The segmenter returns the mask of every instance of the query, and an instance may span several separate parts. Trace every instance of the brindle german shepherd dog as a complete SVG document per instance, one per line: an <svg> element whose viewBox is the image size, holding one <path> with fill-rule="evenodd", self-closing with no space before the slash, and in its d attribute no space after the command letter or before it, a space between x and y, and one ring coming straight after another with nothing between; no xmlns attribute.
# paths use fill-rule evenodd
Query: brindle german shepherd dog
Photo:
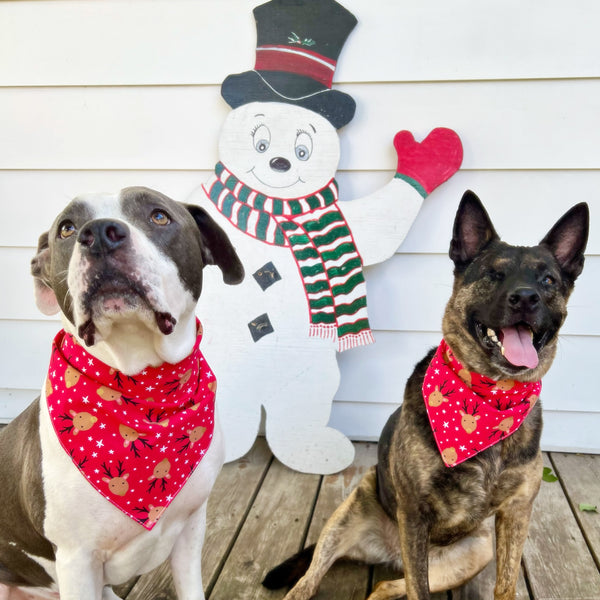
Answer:
<svg viewBox="0 0 600 600"><path fill-rule="evenodd" d="M314 548L308 548L272 570L262 583L273 589L296 583L284 600L307 600L315 594L321 580L334 561L343 556L373 564L387 562L404 571L404 579L379 583L368 600L386 600L407 596L409 600L427 600L432 593L459 587L483 569L493 558L493 526L491 517L495 516L497 573L494 600L513 599L532 507L541 482L542 462L539 444L542 427L541 403L531 400L532 409L515 432L456 466L445 466L432 434L422 390L425 373L435 353L433 349L417 366L407 382L403 405L392 415L383 429L378 448L378 464L367 472L355 490L328 520ZM501 241L476 194L466 191L457 212L449 254L455 265L453 291L443 318L443 337L457 358L468 371L499 381L536 382L548 371L555 356L558 332L567 314L566 302L583 267L589 217L587 204L577 204L558 221L537 247L513 246Z"/></svg>

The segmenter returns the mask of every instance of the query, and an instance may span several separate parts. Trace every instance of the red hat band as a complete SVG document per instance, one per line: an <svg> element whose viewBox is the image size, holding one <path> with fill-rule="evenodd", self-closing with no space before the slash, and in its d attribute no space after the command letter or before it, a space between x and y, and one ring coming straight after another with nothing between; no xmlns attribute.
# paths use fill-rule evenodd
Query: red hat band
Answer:
<svg viewBox="0 0 600 600"><path fill-rule="evenodd" d="M278 45L258 46L256 52L255 71L283 71L308 77L324 85L328 88L331 88L336 66L336 62L320 54L301 48Z"/></svg>

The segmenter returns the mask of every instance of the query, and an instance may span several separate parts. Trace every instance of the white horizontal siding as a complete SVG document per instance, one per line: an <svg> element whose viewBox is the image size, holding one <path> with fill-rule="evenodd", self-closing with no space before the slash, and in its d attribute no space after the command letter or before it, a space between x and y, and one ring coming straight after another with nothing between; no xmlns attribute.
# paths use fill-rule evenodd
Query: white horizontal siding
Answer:
<svg viewBox="0 0 600 600"><path fill-rule="evenodd" d="M396 254L390 261L366 268L369 318L374 330L393 331L438 331L441 325L442 315L452 287L452 264L447 255L429 254ZM11 293L0 295L0 315L7 319L26 320L40 320L40 314L34 303L32 278L28 275L30 261L35 252L35 248L8 248L0 252L0 272L5 273L8 280L12 281ZM591 336L600 336L600 319L597 314L600 303L600 287L592 274L600 272L600 256L588 256L586 269L577 284L569 305L569 316L562 330L564 334Z"/></svg>
<svg viewBox="0 0 600 600"><path fill-rule="evenodd" d="M518 244L534 244L541 240L563 211L576 202L587 201L590 207L592 223L600 222L600 204L597 191L600 187L600 170L531 170L473 171L461 170L423 204L421 211L398 252L419 254L428 253L445 254L448 249L452 223L458 201L466 189L473 189L490 208L496 229L507 242ZM112 191L133 185L144 185L160 190L176 200L186 201L197 187L213 173L208 170L141 170L135 171L75 170L5 170L0 172L0 203L10 211L10 218L20 226L6 228L0 234L0 241L3 246L33 247L41 233L47 229L68 200L80 193L88 191ZM391 166L386 169L371 171L338 171L337 177L342 200L362 197L385 184L391 176ZM586 252L591 255L600 255L600 235L591 235ZM515 218L525 205L531 218ZM31 218L31 205L36 205L35 218Z"/></svg>
<svg viewBox="0 0 600 600"><path fill-rule="evenodd" d="M341 131L342 156L338 178L343 199L363 196L386 183L396 164L391 141L396 130L410 129L419 140L435 126L453 127L460 133L466 151L462 170L427 200L405 242L391 261L368 269L369 309L378 343L339 355L342 377L330 423L355 439L375 439L388 415L401 400L405 379L426 349L438 341L443 306L450 292L451 266L447 251L456 204L466 188L473 189L484 201L500 234L510 243L535 244L569 206L584 199L591 205L592 227L586 267L573 295L555 365L544 382L545 448L600 452L600 408L596 402L594 370L600 337L600 197L600 146L597 142L600 99L600 37L596 32L600 9L596 0L564 1L509 0L493 5L475 0L414 2L407 0L341 0L360 20L341 55L335 86L351 94L357 102L356 118ZM29 264L37 240L69 198L83 191L112 191L127 185L148 185L184 202L216 163L219 129L229 109L219 95L223 77L253 67L255 34L251 0L51 0L0 3L0 204L3 226L0 232L0 269L3 274L0 304L0 420L12 419L38 392L44 377L51 340L60 323L39 315L33 304Z"/></svg>
<svg viewBox="0 0 600 600"><path fill-rule="evenodd" d="M464 141L463 169L600 169L600 149L595 128L589 126L597 119L600 94L600 80L582 80L364 84L358 82L340 86L356 99L357 109L355 119L340 132L343 146L340 168L344 170L396 168L392 141L395 131L410 129L420 140L433 128L441 125L455 129ZM0 88L0 114L4 115L0 140L0 166L10 169L207 169L214 165L217 138L228 109L217 86L136 86L130 87L90 87Z"/></svg>
<svg viewBox="0 0 600 600"><path fill-rule="evenodd" d="M0 2L0 85L131 85L220 83L225 75L252 68L254 61L255 28L251 9L262 2L243 0L78 0L40 1ZM343 4L360 19L344 50L336 76L337 81L402 81L596 77L600 44L597 33L596 0L579 0L567 4L562 0L506 0L494 3L477 0L430 0L423 2L392 0L346 0Z"/></svg>

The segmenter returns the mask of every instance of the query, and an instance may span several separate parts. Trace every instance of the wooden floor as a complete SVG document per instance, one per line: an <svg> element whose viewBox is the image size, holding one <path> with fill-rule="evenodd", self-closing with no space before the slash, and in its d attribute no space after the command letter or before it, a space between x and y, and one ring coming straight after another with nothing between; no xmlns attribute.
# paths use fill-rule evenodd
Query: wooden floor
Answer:
<svg viewBox="0 0 600 600"><path fill-rule="evenodd" d="M369 466L375 463L376 445L363 443L357 444L354 464L339 475L321 477L293 472L274 459L263 439L259 439L250 453L239 461L226 465L209 500L208 511L208 528L202 567L207 598L211 600L267 600L283 598L285 591L269 592L259 584L270 568L302 547L315 541L325 521ZM600 513L580 511L579 503L600 505L600 456L553 453L545 455L546 463L560 479L552 483L543 482L534 510L534 515L525 551L517 598L521 600L600 600ZM363 600L378 580L394 576L381 568L342 562L335 566L324 580L317 598L324 600ZM164 566L117 591L129 600L172 600L176 598L168 568ZM463 588L435 596L435 600L490 600L493 596L494 565L490 566Z"/></svg>

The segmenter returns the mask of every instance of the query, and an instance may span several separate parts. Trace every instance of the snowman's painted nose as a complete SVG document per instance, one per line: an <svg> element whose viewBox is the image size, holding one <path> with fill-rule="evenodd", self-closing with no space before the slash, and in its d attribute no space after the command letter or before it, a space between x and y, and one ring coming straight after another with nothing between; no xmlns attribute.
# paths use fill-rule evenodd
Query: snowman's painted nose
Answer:
<svg viewBox="0 0 600 600"><path fill-rule="evenodd" d="M270 160L269 164L271 168L276 171L287 172L291 167L291 163L286 158L280 157L275 157Z"/></svg>

